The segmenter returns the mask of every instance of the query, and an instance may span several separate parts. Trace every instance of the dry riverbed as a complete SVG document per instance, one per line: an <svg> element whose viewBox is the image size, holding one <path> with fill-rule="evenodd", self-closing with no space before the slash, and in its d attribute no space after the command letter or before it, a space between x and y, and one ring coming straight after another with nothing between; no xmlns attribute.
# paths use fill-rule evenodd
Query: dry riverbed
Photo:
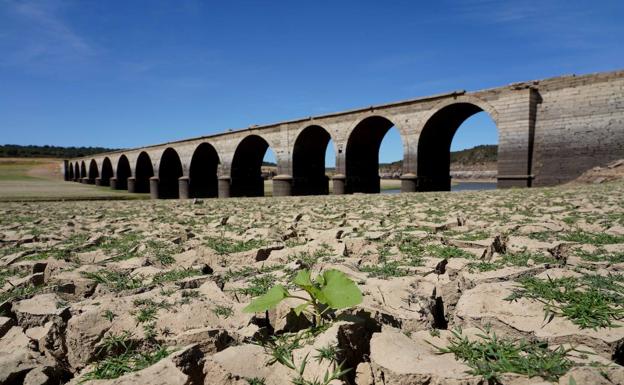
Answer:
<svg viewBox="0 0 624 385"><path fill-rule="evenodd" d="M61 382L104 384L363 384L479 384L498 381L504 384L624 384L624 258L624 183L617 182L602 185L540 189L473 192L177 201L136 201L0 203L0 384L56 384ZM336 269L346 273L360 288L364 300L357 306L331 314L332 321L320 326L290 310L302 302L291 298L267 313L249 314L243 308L278 282L292 289L292 278L303 268L318 272Z"/></svg>

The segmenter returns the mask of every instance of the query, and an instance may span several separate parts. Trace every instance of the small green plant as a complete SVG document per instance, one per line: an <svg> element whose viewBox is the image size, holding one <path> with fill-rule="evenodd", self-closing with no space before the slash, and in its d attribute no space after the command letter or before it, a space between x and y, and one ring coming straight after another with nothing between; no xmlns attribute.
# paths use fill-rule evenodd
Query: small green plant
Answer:
<svg viewBox="0 0 624 385"><path fill-rule="evenodd" d="M455 246L450 246L431 244L426 247L426 251L436 257L441 258L447 259L452 258L459 258L474 259L475 257L474 255Z"/></svg>
<svg viewBox="0 0 624 385"><path fill-rule="evenodd" d="M599 249L592 253L580 250L575 253L584 260L592 262L607 262L615 264L616 263L624 263L624 252L618 252L610 253L603 249Z"/></svg>
<svg viewBox="0 0 624 385"><path fill-rule="evenodd" d="M108 309L108 310L105 311L103 315L103 318L107 319L111 323L116 316L116 314L112 311Z"/></svg>
<svg viewBox="0 0 624 385"><path fill-rule="evenodd" d="M110 334L103 338L98 350L98 354L104 353L110 355L119 353L123 351L134 349L134 343L132 339L133 335L132 333L125 331L119 334Z"/></svg>
<svg viewBox="0 0 624 385"><path fill-rule="evenodd" d="M127 274L111 271L100 271L96 272L84 272L83 274L85 277L93 280L97 283L108 287L115 291L119 291L139 288L143 286L141 279L136 277L132 277Z"/></svg>
<svg viewBox="0 0 624 385"><path fill-rule="evenodd" d="M30 297L39 292L43 290L44 286L37 286L29 285L27 286L21 286L15 287L7 291L0 293L0 303L11 300L21 299Z"/></svg>
<svg viewBox="0 0 624 385"><path fill-rule="evenodd" d="M157 314L158 309L159 308L150 306L151 307L147 307L140 309L135 314L135 320L139 323L145 323L153 321L157 319L156 313Z"/></svg>
<svg viewBox="0 0 624 385"><path fill-rule="evenodd" d="M176 269L161 273L156 274L152 279L152 284L162 284L168 282L173 282L187 278L193 276L202 275L201 270L195 269L187 269L181 268L183 269Z"/></svg>
<svg viewBox="0 0 624 385"><path fill-rule="evenodd" d="M337 361L338 359L338 355L341 351L341 349L336 346L332 345L329 345L324 347L316 349L318 353L315 357L316 359L319 363L325 361L323 360L332 361Z"/></svg>
<svg viewBox="0 0 624 385"><path fill-rule="evenodd" d="M613 327L613 321L624 318L624 309L622 305L624 301L624 277L617 275L610 275L606 276L587 274L580 277L565 277L554 279L548 278L544 280L534 277L526 277L519 280L519 285L506 300L513 301L523 298L533 299L540 302L544 305L545 319L557 316L565 317L582 329L591 328L595 330L599 328Z"/></svg>
<svg viewBox="0 0 624 385"><path fill-rule="evenodd" d="M573 362L567 354L575 349L565 349L560 346L555 349L550 349L546 343L534 342L523 340L516 341L497 337L496 333L486 330L476 336L481 339L472 341L462 334L461 328L451 331L452 335L447 346L443 349L432 344L437 350L439 354L453 353L455 358L464 362L471 368L470 374L482 376L486 381L496 383L502 373L514 373L528 376L530 378L538 376L548 381L555 381L567 372L573 366Z"/></svg>
<svg viewBox="0 0 624 385"><path fill-rule="evenodd" d="M267 243L262 240L235 241L224 237L214 238L216 237L206 238L206 245L211 248L215 250L219 255L225 255L240 252L252 250L263 246Z"/></svg>
<svg viewBox="0 0 624 385"><path fill-rule="evenodd" d="M272 358L266 364L271 365L278 363L296 372L296 376L290 382L295 385L328 385L332 380L341 379L352 369L348 368L344 368L344 362L338 363L338 357L341 350L336 346L329 345L315 350L319 353L314 357L319 363L326 361L330 362L329 368L325 372L322 379L316 378L312 380L308 380L304 378L305 371L309 357L309 353L304 357L299 365L295 364L293 353L294 351L312 343L315 337L327 329L327 324L317 327L313 327L301 331L297 333L287 333L277 336L273 336L261 344L265 350Z"/></svg>
<svg viewBox="0 0 624 385"><path fill-rule="evenodd" d="M264 378L252 377L254 378L245 378L246 382L247 380L248 385L265 385L266 383Z"/></svg>
<svg viewBox="0 0 624 385"><path fill-rule="evenodd" d="M217 315L217 317L226 319L233 315L234 312L231 307L219 305L212 309L212 310L215 315Z"/></svg>
<svg viewBox="0 0 624 385"><path fill-rule="evenodd" d="M356 284L342 272L338 270L332 269L326 271L312 279L310 270L300 270L292 282L295 286L303 290L308 294L309 298L291 295L287 289L281 285L274 286L265 294L253 300L243 311L251 313L263 312L275 308L283 299L292 298L304 301L292 310L298 315L302 313L311 315L315 324L318 320L321 324L330 317L328 311L349 308L362 302L362 294Z"/></svg>
<svg viewBox="0 0 624 385"><path fill-rule="evenodd" d="M624 243L624 236L613 235L605 233L592 233L581 231L576 231L565 234L559 238L566 241L597 245L613 244L620 243Z"/></svg>
<svg viewBox="0 0 624 385"><path fill-rule="evenodd" d="M536 264L548 263L554 261L554 259L543 254L539 253L530 253L525 250L520 252L503 254L499 259L493 262L472 262L468 264L469 272L478 271L482 272L496 270L508 266L527 267L530 259Z"/></svg>
<svg viewBox="0 0 624 385"><path fill-rule="evenodd" d="M377 265L361 266L360 271L368 273L369 277L385 279L392 277L400 277L409 275L410 273L407 269L401 268L401 264L397 261L387 261Z"/></svg>
<svg viewBox="0 0 624 385"><path fill-rule="evenodd" d="M254 297L262 295L266 293L271 287L271 286L276 280L275 276L271 274L256 276L251 279L248 286L245 288L237 290L240 293Z"/></svg>
<svg viewBox="0 0 624 385"><path fill-rule="evenodd" d="M533 232L529 234L528 235L529 238L540 241L545 242L550 241L553 235L551 232L545 231L541 231L543 232Z"/></svg>
<svg viewBox="0 0 624 385"><path fill-rule="evenodd" d="M458 237L458 239L467 241L471 241L484 240L488 238L489 238L489 234L486 232L481 230L477 230L469 233L463 233L462 235Z"/></svg>
<svg viewBox="0 0 624 385"><path fill-rule="evenodd" d="M119 355L109 356L95 363L93 370L85 374L82 378L83 381L103 379L112 379L117 378L127 373L138 371L154 364L167 356L171 353L166 347L156 346L154 349L146 352L141 352L130 349L125 351Z"/></svg>

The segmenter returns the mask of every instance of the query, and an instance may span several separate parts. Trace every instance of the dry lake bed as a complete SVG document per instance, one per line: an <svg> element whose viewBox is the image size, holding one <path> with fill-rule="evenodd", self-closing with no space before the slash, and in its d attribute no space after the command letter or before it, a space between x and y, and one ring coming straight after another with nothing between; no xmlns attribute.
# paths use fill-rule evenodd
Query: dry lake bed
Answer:
<svg viewBox="0 0 624 385"><path fill-rule="evenodd" d="M0 384L79 384L358 384L362 385L417 384L624 384L624 373L624 235L624 182L597 185L476 192L172 201L0 202ZM246 308L254 298L273 303L287 292L289 297L267 311L251 312ZM350 282L356 285L362 301L345 298L341 286ZM310 292L321 312L298 311Z"/></svg>

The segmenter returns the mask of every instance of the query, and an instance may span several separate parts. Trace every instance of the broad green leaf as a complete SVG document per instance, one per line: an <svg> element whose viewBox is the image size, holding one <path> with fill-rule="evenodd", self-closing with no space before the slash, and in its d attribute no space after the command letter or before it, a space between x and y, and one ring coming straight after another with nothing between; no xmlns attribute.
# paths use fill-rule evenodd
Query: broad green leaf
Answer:
<svg viewBox="0 0 624 385"><path fill-rule="evenodd" d="M321 289L321 292L325 298L325 304L334 309L340 309L354 306L362 302L362 294L356 284L342 272L338 270L332 269L333 270L328 270L323 273L323 280L325 284Z"/></svg>
<svg viewBox="0 0 624 385"><path fill-rule="evenodd" d="M276 285L270 289L263 295L258 297L251 301L251 303L242 310L245 312L249 313L253 313L262 312L274 308L280 302L285 298L289 296L289 292L281 285Z"/></svg>
<svg viewBox="0 0 624 385"><path fill-rule="evenodd" d="M304 302L303 304L299 305L293 309L294 312L298 317L309 304L309 302Z"/></svg>
<svg viewBox="0 0 624 385"><path fill-rule="evenodd" d="M311 274L309 270L300 270L292 282L297 285L308 293L311 297L315 299L322 304L326 304L326 300L324 295L316 284L311 280ZM318 281L318 277L322 277L320 274L317 278Z"/></svg>
<svg viewBox="0 0 624 385"><path fill-rule="evenodd" d="M293 283L303 288L311 286L313 286L313 284L310 277L310 271L305 269L299 271L293 281Z"/></svg>

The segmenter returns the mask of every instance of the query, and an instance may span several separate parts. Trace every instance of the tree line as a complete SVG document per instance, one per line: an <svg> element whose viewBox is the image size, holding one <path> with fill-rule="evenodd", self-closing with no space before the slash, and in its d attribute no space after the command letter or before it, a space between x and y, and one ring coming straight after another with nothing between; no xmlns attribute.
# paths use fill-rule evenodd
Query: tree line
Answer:
<svg viewBox="0 0 624 385"><path fill-rule="evenodd" d="M52 146L46 145L42 146L30 145L21 145L7 144L5 145L0 145L0 157L41 158L71 158L87 156L105 152L116 151L116 149L112 149L101 147L72 147Z"/></svg>

